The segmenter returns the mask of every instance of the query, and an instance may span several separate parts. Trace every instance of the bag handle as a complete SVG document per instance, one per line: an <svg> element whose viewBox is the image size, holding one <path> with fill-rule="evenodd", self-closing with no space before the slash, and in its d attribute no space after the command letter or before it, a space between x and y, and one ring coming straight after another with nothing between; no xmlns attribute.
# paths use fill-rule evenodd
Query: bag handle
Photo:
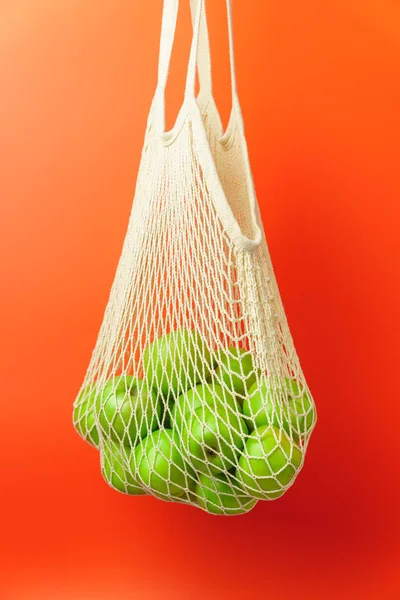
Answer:
<svg viewBox="0 0 400 600"><path fill-rule="evenodd" d="M197 60L197 65L201 95L212 96L212 75L210 51L209 33L206 12L206 4L204 0L203 7L200 18L199 41ZM196 11L198 3L198 0L190 0L190 4L193 28L194 30L196 23Z"/></svg>
<svg viewBox="0 0 400 600"><path fill-rule="evenodd" d="M205 0L191 0L191 6L193 26L193 34L186 80L184 102L189 102L195 99L196 65L198 66L201 93L212 95L212 83L210 51L207 21L206 17ZM156 92L156 98L160 99L161 103L160 128L164 132L165 122L165 92L169 71L178 13L179 0L164 0L160 45L160 49L158 69L158 80ZM232 0L226 0L228 21L230 65L232 98L233 103L237 99L236 76L234 54L232 12Z"/></svg>
<svg viewBox="0 0 400 600"><path fill-rule="evenodd" d="M164 0L160 41L159 59L158 66L158 78L156 91L153 102L156 107L157 126L161 134L165 134L165 91L169 73L170 63L176 28L179 4L179 0ZM195 54L193 47L195 32L197 32L197 36L196 46L198 42L199 30L197 23L202 11L202 2L200 1L196 6L194 21L194 30L191 48L191 57ZM187 101L187 96L186 91L188 87L187 82L188 76L187 74L185 92L185 101ZM205 73L203 66L201 74ZM211 74L209 70L210 78Z"/></svg>
<svg viewBox="0 0 400 600"><path fill-rule="evenodd" d="M196 16L196 6L199 2L203 5L201 13L201 21L197 25L199 28L199 38L197 46L196 58L192 63L189 62L187 83L194 96L195 84L195 69L196 59L199 71L200 91L202 94L202 88L212 96L212 75L209 40L208 29L206 14L206 0L191 0L191 5L193 20L193 26L196 27L195 14ZM236 102L237 96L236 69L235 62L232 5L232 0L226 0L228 28L230 69L231 83L232 103ZM195 42L195 37L196 33L194 30L193 39L193 45Z"/></svg>
<svg viewBox="0 0 400 600"><path fill-rule="evenodd" d="M159 55L158 70L158 80L157 84L156 95L162 96L165 91L167 81L174 38L177 19L178 8L179 0L164 0L163 8Z"/></svg>

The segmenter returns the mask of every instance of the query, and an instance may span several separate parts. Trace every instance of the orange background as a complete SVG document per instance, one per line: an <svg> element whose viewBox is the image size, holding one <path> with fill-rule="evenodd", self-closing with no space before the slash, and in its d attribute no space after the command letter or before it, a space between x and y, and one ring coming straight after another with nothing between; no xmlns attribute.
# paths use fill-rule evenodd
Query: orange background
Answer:
<svg viewBox="0 0 400 600"><path fill-rule="evenodd" d="M0 455L0 599L5 600L241 599L246 598L302 599L399 598L399 469L398 328L399 282L400 4L391 0L233 1L239 88L259 202L273 260L295 342L319 411L319 423L311 442L306 466L293 489L276 503L260 503L249 515L228 519L212 517L190 507L171 505L149 498L130 499L111 491L100 477L98 455L78 438L71 426L72 403L84 375L97 334L128 221L147 114L155 85L162 0L1 0L0 5L0 46L1 350L2 377ZM226 123L229 105L226 21L224 0L208 1L216 96ZM189 47L189 1L183 3L168 99L168 120L171 125L183 93L184 65Z"/></svg>

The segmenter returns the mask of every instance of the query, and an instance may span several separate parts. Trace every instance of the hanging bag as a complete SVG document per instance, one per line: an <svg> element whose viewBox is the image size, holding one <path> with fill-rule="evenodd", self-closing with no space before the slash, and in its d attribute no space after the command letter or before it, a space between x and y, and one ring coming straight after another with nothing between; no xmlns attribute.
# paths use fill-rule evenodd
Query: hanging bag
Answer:
<svg viewBox="0 0 400 600"><path fill-rule="evenodd" d="M214 514L235 515L249 511L258 500L272 500L282 496L293 483L304 462L308 442L317 418L314 403L299 363L281 301L262 226L251 173L235 77L231 0L227 0L231 78L232 107L228 126L224 132L213 96L205 0L192 0L193 32L184 99L173 129L165 131L165 91L178 12L178 0L164 0L157 89L150 109L134 201L125 241L97 342L82 386L74 405L74 425L81 437L100 450L101 472L110 486L129 495L152 495L165 500L189 503ZM196 66L199 74L200 92L195 96Z"/></svg>

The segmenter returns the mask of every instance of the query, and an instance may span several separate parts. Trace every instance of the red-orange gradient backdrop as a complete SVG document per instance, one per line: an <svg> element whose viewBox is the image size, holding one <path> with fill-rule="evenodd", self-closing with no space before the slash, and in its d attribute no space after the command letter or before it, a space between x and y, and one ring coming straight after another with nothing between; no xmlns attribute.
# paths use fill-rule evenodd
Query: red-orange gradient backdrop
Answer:
<svg viewBox="0 0 400 600"><path fill-rule="evenodd" d="M71 425L72 404L91 354L125 234L133 194L148 108L154 91L162 0L1 0L0 31L1 365L2 369L0 456L1 477L0 592L1 600L113 600L222 599L383 599L399 597L399 432L400 426L398 328L400 86L400 4L391 0L233 1L239 88L259 202L273 260L293 335L319 410L319 423L312 440L304 470L292 490L276 503L261 503L247 516L227 519L212 517L190 507L168 504L149 498L130 499L110 490L100 477L98 454L79 439ZM225 122L229 108L225 0L208 0L216 96ZM189 41L189 0L183 2L168 98L168 120L171 125L182 96L184 67Z"/></svg>

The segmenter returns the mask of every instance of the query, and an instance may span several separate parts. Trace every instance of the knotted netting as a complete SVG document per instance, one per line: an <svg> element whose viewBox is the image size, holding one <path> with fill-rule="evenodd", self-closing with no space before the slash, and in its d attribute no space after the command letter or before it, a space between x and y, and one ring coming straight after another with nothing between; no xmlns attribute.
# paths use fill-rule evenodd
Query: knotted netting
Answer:
<svg viewBox="0 0 400 600"><path fill-rule="evenodd" d="M173 129L165 133L164 97L178 10L178 0L165 0L162 26L158 83L148 120L133 206L122 252L101 328L83 384L74 405L74 425L81 437L100 450L101 472L110 486L129 495L152 495L165 500L189 503L215 514L235 515L249 511L258 500L276 500L291 486L302 466L316 416L315 405L301 369L285 315L264 234L254 190L235 78L231 2L227 0L232 90L232 109L228 127L224 133L212 93L209 42L204 0L192 0L193 34L184 101ZM199 96L195 96L196 65L200 83Z"/></svg>

